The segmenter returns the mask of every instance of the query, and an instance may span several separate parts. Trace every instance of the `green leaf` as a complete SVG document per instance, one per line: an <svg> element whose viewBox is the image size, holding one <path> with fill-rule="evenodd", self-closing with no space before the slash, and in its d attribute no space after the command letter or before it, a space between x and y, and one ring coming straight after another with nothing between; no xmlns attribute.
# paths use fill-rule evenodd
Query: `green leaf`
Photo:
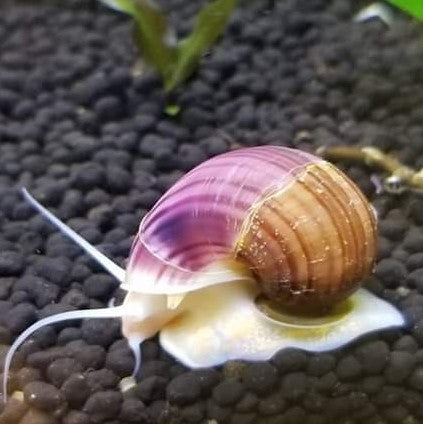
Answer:
<svg viewBox="0 0 423 424"><path fill-rule="evenodd" d="M214 43L225 27L230 14L238 4L238 0L213 0L205 6L196 17L192 33L177 44L165 17L158 6L151 0L99 0L104 4L118 11L129 14L135 20L135 41L146 62L154 66L161 76L166 90L171 91L189 77L200 60L204 51Z"/></svg>
<svg viewBox="0 0 423 424"><path fill-rule="evenodd" d="M390 3L396 6L404 11L421 20L423 20L423 1L421 0L388 0Z"/></svg>
<svg viewBox="0 0 423 424"><path fill-rule="evenodd" d="M177 49L176 43L171 30L167 23L167 19L158 6L152 0L101 0L102 2L118 11L129 14L135 20L134 33L135 42L137 46L142 53L146 62L154 66L164 81L168 80L172 74L173 67L176 61Z"/></svg>
<svg viewBox="0 0 423 424"><path fill-rule="evenodd" d="M183 81L187 79L191 74L200 60L204 51L214 43L225 27L228 19L231 13L238 3L238 0L215 0L203 7L196 18L192 33L181 42L178 49L178 55L177 62L173 70L171 78L165 81L165 87L169 92Z"/></svg>
<svg viewBox="0 0 423 424"><path fill-rule="evenodd" d="M167 105L164 111L166 115L173 117L177 115L180 111L180 106L176 104L170 104L168 105Z"/></svg>
<svg viewBox="0 0 423 424"><path fill-rule="evenodd" d="M99 0L100 2L104 4L110 8L120 12L123 12L128 14L132 16L133 12L133 1L131 0Z"/></svg>

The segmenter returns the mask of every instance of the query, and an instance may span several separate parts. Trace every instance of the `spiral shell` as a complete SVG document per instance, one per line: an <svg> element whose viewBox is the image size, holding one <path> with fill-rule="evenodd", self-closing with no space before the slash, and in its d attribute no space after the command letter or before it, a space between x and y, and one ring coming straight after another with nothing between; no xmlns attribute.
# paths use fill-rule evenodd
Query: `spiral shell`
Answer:
<svg viewBox="0 0 423 424"><path fill-rule="evenodd" d="M281 304L308 308L328 306L348 296L357 286L362 278L371 271L374 263L376 246L376 223L372 209L359 189L340 171L332 165L310 154L297 150L273 146L263 146L233 151L216 157L201 164L176 183L158 202L142 222L131 252L127 271L127 284L133 291L170 294L187 292L216 283L213 277L201 278L205 273L212 274L212 264L221 261L234 261L247 267L256 277L266 295Z"/></svg>

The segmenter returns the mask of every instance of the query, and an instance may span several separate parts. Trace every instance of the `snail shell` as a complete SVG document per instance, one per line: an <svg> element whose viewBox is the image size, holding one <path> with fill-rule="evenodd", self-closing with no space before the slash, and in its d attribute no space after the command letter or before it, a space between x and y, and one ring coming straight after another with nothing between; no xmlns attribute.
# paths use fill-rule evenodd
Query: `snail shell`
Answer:
<svg viewBox="0 0 423 424"><path fill-rule="evenodd" d="M376 250L376 220L372 208L359 189L346 175L329 163L313 155L297 150L274 146L262 146L234 151L213 158L201 164L176 183L158 202L142 222L131 252L127 270L126 288L137 292L161 294L171 294L188 292L224 281L226 276L219 276L219 271L212 272L213 264L225 261L232 265L243 266L253 273L263 292L268 298L283 306L300 310L323 310L345 298L358 288L360 282L373 268Z"/></svg>

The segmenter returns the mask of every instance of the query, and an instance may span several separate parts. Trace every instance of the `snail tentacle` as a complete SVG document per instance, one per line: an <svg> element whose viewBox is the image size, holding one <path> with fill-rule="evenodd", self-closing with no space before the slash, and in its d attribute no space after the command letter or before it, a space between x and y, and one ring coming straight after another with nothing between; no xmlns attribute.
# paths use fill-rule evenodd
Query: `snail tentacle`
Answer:
<svg viewBox="0 0 423 424"><path fill-rule="evenodd" d="M7 400L7 381L11 363L14 355L19 347L23 344L25 340L42 327L64 321L80 319L109 318L119 318L125 316L133 316L139 314L139 310L129 307L126 304L111 308L105 308L81 310L69 311L57 314L38 320L19 335L11 346L6 355L3 370L3 380L2 384L3 394L3 400L5 404Z"/></svg>
<svg viewBox="0 0 423 424"><path fill-rule="evenodd" d="M60 220L44 207L23 187L21 190L24 197L30 204L32 206L64 235L73 241L109 273L122 283L125 281L125 277L126 271L111 260L68 226Z"/></svg>

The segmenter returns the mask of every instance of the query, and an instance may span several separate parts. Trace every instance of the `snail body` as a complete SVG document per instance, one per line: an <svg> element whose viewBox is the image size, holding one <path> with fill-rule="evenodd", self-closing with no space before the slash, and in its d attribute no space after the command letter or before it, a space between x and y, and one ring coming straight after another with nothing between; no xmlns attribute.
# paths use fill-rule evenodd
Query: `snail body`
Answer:
<svg viewBox="0 0 423 424"><path fill-rule="evenodd" d="M360 287L361 280L373 270L376 251L376 218L371 206L354 183L336 167L318 157L299 150L273 146L262 146L232 151L212 158L193 169L166 192L142 221L133 243L125 272L39 204L24 190L25 198L54 225L75 242L121 282L121 288L127 291L124 304L106 309L71 311L45 318L32 325L16 339L5 360L5 378L13 354L22 342L33 332L42 326L69 319L115 317L122 317L122 331L135 355L134 375L140 364L139 343L160 331L160 343L166 350L185 364L192 367L213 366L230 359L265 360L286 346L315 351L334 349L370 331L404 324L404 319L393 306Z"/></svg>

